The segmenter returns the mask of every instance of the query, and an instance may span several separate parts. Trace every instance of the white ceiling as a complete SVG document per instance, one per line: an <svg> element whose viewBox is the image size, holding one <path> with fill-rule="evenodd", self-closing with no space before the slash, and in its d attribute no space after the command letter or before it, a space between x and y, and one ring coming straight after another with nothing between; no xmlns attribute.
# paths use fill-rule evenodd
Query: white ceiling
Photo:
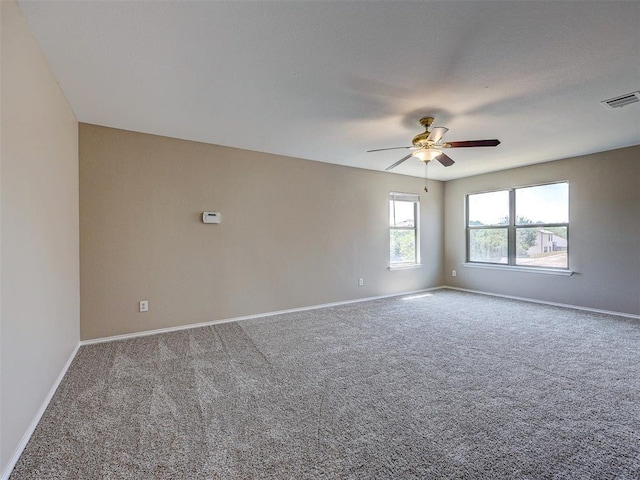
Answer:
<svg viewBox="0 0 640 480"><path fill-rule="evenodd" d="M609 111L599 101L640 90L640 2L449 1L432 2L242 1L217 2L153 1L18 1L79 121L89 123L381 171L407 153L403 150L365 154L368 149L407 145L420 130L418 119L428 113L436 117L435 126L448 126L447 141L499 138L503 143L495 148L454 149L446 151L457 163L447 169L433 161L429 168L430 178L445 180L572 156L640 144L640 103ZM410 159L393 171L422 177L425 168L417 159Z"/></svg>

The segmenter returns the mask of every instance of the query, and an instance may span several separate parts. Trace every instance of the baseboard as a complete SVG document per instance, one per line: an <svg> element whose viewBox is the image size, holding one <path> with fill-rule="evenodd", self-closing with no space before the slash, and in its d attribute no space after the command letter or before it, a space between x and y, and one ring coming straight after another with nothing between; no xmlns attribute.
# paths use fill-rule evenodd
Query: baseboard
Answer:
<svg viewBox="0 0 640 480"><path fill-rule="evenodd" d="M638 315L621 312L590 308L576 305L545 301L541 300L528 298L487 292L456 287L449 286L445 286L440 288L442 288L455 290L478 294L499 297L535 303L561 307L597 313L624 317L636 319L640 319L640 315Z"/></svg>
<svg viewBox="0 0 640 480"><path fill-rule="evenodd" d="M68 358L47 395L43 401L40 407L16 448L4 471L0 477L0 480L8 480L9 477L25 448L37 426L40 420L68 369L76 355L80 346L80 343L78 343Z"/></svg>
<svg viewBox="0 0 640 480"><path fill-rule="evenodd" d="M441 286L431 288L362 298L337 302L328 303L269 312L245 316L222 319L198 323L131 333L81 341L79 345L87 345L122 340L139 337L172 332L226 323L255 319L283 314L293 313L324 308L370 301L380 299L410 295L441 289L447 287Z"/></svg>

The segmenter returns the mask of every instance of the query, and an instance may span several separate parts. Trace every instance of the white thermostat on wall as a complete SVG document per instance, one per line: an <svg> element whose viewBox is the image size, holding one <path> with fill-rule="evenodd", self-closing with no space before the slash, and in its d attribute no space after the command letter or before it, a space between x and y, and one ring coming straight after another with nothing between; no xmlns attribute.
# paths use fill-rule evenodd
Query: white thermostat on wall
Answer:
<svg viewBox="0 0 640 480"><path fill-rule="evenodd" d="M221 222L221 214L218 212L203 212L202 219L204 224L217 224Z"/></svg>

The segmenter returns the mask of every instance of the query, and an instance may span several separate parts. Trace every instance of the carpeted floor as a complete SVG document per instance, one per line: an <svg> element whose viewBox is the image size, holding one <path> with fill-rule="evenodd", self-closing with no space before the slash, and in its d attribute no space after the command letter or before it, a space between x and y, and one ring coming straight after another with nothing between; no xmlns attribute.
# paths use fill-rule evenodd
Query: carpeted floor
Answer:
<svg viewBox="0 0 640 480"><path fill-rule="evenodd" d="M81 347L10 479L552 479L640 479L640 321L448 290L439 290L412 298L393 298Z"/></svg>

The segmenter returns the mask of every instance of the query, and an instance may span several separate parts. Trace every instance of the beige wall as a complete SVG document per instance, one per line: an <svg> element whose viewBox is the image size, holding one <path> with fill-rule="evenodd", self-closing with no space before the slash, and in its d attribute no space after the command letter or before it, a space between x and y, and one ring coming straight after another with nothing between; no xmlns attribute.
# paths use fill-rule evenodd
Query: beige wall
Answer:
<svg viewBox="0 0 640 480"><path fill-rule="evenodd" d="M1 315L0 412L1 434L0 473L6 470L22 438L37 414L60 372L79 341L79 258L77 122L15 2L2 0L1 5L1 238Z"/></svg>
<svg viewBox="0 0 640 480"><path fill-rule="evenodd" d="M509 170L447 182L445 186L445 283L452 286L626 313L640 315L640 146L616 150ZM570 277L520 272L462 267L465 260L465 195L469 193L549 182L568 180L570 192L570 222L569 267L577 273ZM457 270L457 277L450 276L453 269Z"/></svg>
<svg viewBox="0 0 640 480"><path fill-rule="evenodd" d="M189 324L432 287L442 284L442 183L433 181L429 195L421 195L423 268L389 272L388 267L388 195L390 191L421 192L424 185L422 179L315 162L88 125L80 123L81 296L81 338L88 339ZM223 223L214 226L201 223L202 211L220 211ZM149 313L137 312L140 299L150 301ZM359 277L364 278L365 286L358 287Z"/></svg>

